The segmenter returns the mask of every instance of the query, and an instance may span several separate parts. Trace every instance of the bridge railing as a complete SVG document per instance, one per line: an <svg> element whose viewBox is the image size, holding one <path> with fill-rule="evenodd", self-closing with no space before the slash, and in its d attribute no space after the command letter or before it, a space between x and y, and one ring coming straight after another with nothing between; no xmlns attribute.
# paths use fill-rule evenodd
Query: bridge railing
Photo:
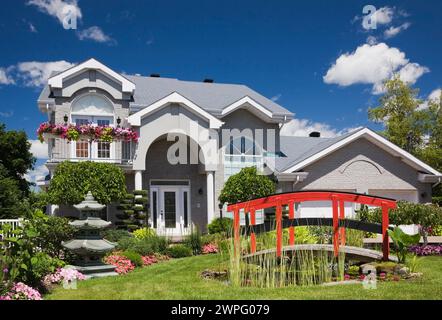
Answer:
<svg viewBox="0 0 442 320"><path fill-rule="evenodd" d="M234 212L234 235L235 251L238 247L240 242L241 225L240 227L240 211L244 211L246 219L246 232L250 237L252 253L256 252L256 234L267 226L257 226L255 216L256 210L275 207L276 211L275 217L276 223L276 250L277 256L281 256L282 252L283 240L282 229L289 227L289 245L294 245L295 241L295 226L307 224L301 224L310 222L304 219L295 219L295 204L310 201L331 201L333 216L332 218L318 218L324 221L317 221L318 225L329 225L333 227L333 237L332 239L335 257L339 254L339 245L345 245L345 228L350 228L373 232L382 234L383 240L382 244L383 248L383 259L388 261L389 255L389 239L388 235L389 221L389 210L396 208L396 201L392 199L371 196L363 194L345 192L321 191L303 191L277 194L265 197L228 205L227 210ZM345 202L356 203L378 207L382 207L382 224L368 224L353 220L345 219ZM289 216L288 220L282 220L282 210L283 206L288 206ZM309 218L312 226L315 218Z"/></svg>

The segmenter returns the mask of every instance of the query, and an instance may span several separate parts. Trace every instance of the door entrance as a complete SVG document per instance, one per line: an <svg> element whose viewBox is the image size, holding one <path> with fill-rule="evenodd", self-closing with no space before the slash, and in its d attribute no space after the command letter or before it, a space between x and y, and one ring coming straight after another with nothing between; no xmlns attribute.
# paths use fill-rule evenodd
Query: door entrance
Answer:
<svg viewBox="0 0 442 320"><path fill-rule="evenodd" d="M168 236L181 236L190 233L191 228L190 211L190 187L188 181L180 181L182 184L187 183L184 185L169 185L171 184L160 185L151 183L150 193L151 205L151 225L157 230L157 234ZM167 183L166 181L161 183Z"/></svg>

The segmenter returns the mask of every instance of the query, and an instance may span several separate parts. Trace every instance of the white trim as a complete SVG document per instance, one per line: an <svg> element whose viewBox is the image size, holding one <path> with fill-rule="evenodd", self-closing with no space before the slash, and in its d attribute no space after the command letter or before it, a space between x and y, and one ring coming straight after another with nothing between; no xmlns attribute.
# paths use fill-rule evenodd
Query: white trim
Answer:
<svg viewBox="0 0 442 320"><path fill-rule="evenodd" d="M132 115L128 117L128 122L133 126L141 126L141 119L147 115L159 110L165 106L171 103L176 103L184 106L188 108L192 111L209 121L210 128L219 129L224 123L194 103L183 96L176 92L174 92L169 95L163 98L144 108Z"/></svg>
<svg viewBox="0 0 442 320"><path fill-rule="evenodd" d="M297 171L337 150L354 141L362 137L369 138L367 139L392 154L401 157L403 161L414 167L431 173L435 175L441 175L441 173L423 162L404 150L366 127L357 131L344 139L341 140L327 148L319 152L282 172L287 173Z"/></svg>
<svg viewBox="0 0 442 320"><path fill-rule="evenodd" d="M273 113L268 110L260 104L248 96L246 96L223 109L222 113L221 111L221 116L223 117L238 109L242 108L247 105L251 106L254 110L259 111L259 113L263 114L267 117L271 119L273 119Z"/></svg>
<svg viewBox="0 0 442 320"><path fill-rule="evenodd" d="M88 60L67 70L49 78L48 81L49 86L53 88L62 88L63 80L64 79L73 75L77 74L86 69L98 70L116 80L122 84L122 91L125 92L133 93L135 89L135 84L119 74L109 68L95 59L92 58Z"/></svg>

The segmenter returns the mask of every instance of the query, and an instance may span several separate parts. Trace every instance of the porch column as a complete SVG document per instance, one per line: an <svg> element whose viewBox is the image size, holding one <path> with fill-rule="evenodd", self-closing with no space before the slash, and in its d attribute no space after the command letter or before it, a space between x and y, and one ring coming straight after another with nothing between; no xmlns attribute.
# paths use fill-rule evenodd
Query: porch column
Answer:
<svg viewBox="0 0 442 320"><path fill-rule="evenodd" d="M214 218L215 209L214 192L214 172L209 170L206 174L207 182L207 215L208 223L210 223Z"/></svg>
<svg viewBox="0 0 442 320"><path fill-rule="evenodd" d="M142 190L142 171L140 170L136 171L135 172L135 190Z"/></svg>

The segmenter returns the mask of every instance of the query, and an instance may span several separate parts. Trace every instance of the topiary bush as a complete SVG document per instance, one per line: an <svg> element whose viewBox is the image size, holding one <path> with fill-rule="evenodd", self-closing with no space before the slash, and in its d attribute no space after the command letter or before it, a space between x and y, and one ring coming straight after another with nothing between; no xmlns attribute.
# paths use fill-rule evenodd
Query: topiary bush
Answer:
<svg viewBox="0 0 442 320"><path fill-rule="evenodd" d="M52 204L67 204L71 205L79 203L83 200L88 191L91 191L95 199L102 204L107 204L124 199L126 195L126 191L125 176L121 168L111 163L93 162L89 161L73 162L65 161L57 165L48 190L48 196Z"/></svg>
<svg viewBox="0 0 442 320"><path fill-rule="evenodd" d="M155 230L150 228L145 227L136 230L133 232L133 236L138 239L144 239L150 237L156 236L156 234Z"/></svg>
<svg viewBox="0 0 442 320"><path fill-rule="evenodd" d="M172 246L166 250L166 254L171 257L174 258L180 258L192 256L192 249L187 246L182 244L180 244Z"/></svg>
<svg viewBox="0 0 442 320"><path fill-rule="evenodd" d="M215 218L208 226L209 235L210 234L224 233L227 235L231 234L231 232L233 224L233 220L230 218Z"/></svg>

